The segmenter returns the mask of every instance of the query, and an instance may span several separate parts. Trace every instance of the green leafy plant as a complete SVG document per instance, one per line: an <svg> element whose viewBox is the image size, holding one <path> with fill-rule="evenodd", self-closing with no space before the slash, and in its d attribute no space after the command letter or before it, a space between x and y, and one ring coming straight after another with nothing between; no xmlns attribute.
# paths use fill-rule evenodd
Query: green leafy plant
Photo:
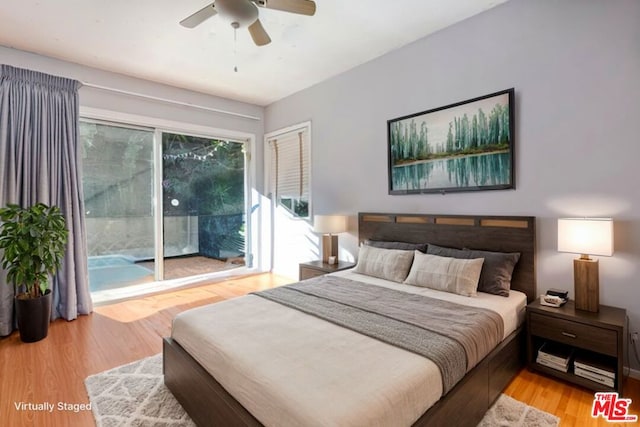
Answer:
<svg viewBox="0 0 640 427"><path fill-rule="evenodd" d="M44 294L48 288L48 277L57 271L64 257L68 234L64 217L57 206L50 207L42 203L39 203L27 208L23 208L14 204L10 204L0 210L0 249L4 250L2 257L2 268L7 270L7 281L17 287L24 286L26 290L25 294L18 295L18 298L36 298Z"/></svg>

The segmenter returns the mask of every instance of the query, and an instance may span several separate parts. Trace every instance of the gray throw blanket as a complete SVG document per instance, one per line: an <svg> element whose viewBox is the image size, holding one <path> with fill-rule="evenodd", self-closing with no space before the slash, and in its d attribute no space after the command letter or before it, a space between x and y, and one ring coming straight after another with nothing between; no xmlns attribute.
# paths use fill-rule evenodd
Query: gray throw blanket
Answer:
<svg viewBox="0 0 640 427"><path fill-rule="evenodd" d="M502 340L504 326L501 316L490 310L471 307L333 276L323 276L290 285L254 293L256 295L312 315L423 356L433 361L441 372L445 394Z"/></svg>

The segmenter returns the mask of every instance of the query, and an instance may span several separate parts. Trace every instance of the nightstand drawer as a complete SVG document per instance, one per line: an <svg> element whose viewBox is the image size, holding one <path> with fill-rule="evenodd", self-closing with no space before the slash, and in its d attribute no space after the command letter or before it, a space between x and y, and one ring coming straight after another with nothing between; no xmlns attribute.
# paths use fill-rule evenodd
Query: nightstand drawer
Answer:
<svg viewBox="0 0 640 427"><path fill-rule="evenodd" d="M618 337L616 331L566 320L545 316L535 313L530 313L530 328L531 334L577 347L616 357L618 348L617 341Z"/></svg>
<svg viewBox="0 0 640 427"><path fill-rule="evenodd" d="M321 276L327 274L325 271L313 269L311 268L300 267L299 270L299 280L303 280L315 277Z"/></svg>

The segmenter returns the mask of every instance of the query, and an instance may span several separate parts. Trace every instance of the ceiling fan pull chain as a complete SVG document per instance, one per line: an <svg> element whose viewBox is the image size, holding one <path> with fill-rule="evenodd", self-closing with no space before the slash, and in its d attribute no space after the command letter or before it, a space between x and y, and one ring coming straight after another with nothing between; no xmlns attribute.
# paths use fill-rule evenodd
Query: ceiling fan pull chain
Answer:
<svg viewBox="0 0 640 427"><path fill-rule="evenodd" d="M234 30L234 52L233 50L234 57L234 61L237 65L234 65L234 72L238 72L237 63L237 30L239 26L239 22L234 22L231 24Z"/></svg>

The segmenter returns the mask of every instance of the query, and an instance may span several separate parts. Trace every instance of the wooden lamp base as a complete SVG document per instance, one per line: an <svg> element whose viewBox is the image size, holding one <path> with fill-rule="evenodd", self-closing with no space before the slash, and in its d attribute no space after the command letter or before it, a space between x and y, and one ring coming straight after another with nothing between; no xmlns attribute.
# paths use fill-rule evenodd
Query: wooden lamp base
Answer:
<svg viewBox="0 0 640 427"><path fill-rule="evenodd" d="M575 308L581 310L592 312L599 312L599 273L598 260L583 257L574 261L574 282Z"/></svg>
<svg viewBox="0 0 640 427"><path fill-rule="evenodd" d="M334 256L337 260L338 252L338 236L333 234L324 234L322 238L322 260L325 264L329 262L329 257Z"/></svg>

